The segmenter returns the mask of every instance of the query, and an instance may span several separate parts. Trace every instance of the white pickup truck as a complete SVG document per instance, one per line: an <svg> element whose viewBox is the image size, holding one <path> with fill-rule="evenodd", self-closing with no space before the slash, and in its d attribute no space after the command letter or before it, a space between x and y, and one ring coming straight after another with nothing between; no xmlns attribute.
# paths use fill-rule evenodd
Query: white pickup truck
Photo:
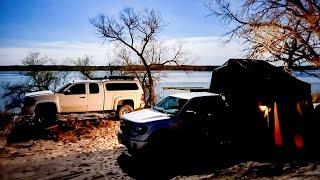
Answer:
<svg viewBox="0 0 320 180"><path fill-rule="evenodd" d="M51 120L56 117L57 112L61 114L68 113L97 112L117 112L117 114L120 118L126 113L145 107L143 90L138 80L134 79L108 79L106 80L89 80L72 82L64 85L55 92L49 91L40 91L26 94L23 102L22 113L25 114L33 115L40 121Z"/></svg>

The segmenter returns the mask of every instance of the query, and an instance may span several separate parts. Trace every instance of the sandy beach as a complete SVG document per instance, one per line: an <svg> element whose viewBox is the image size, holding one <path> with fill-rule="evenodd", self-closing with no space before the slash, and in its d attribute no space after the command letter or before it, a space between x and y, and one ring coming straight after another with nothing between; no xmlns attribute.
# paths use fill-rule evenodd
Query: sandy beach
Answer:
<svg viewBox="0 0 320 180"><path fill-rule="evenodd" d="M239 179L250 179L254 178L263 179L289 179L293 178L302 179L320 179L320 164L318 161L312 162L296 162L284 163L280 165L269 162L255 162L251 161L227 164L221 165L208 163L203 165L202 161L188 161L188 156L183 163L173 160L166 160L161 163L156 163L151 160L141 160L133 158L126 152L126 148L122 145L118 143L116 133L119 127L119 121L113 121L110 120L101 122L97 125L86 124L84 132L82 125L72 131L60 132L59 137L53 140L47 139L34 139L24 142L7 144L2 135L0 154L0 179L151 179ZM191 156L197 157L195 153Z"/></svg>

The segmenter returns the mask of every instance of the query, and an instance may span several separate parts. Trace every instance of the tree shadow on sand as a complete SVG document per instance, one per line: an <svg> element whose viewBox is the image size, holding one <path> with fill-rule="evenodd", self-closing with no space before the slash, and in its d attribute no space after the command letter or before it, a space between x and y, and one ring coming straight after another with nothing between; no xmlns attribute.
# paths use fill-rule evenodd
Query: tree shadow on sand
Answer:
<svg viewBox="0 0 320 180"><path fill-rule="evenodd" d="M188 152L176 154L154 155L134 157L125 152L117 158L118 163L122 170L130 176L136 179L169 179L173 178L177 176L185 176L205 174L211 174L216 173L227 167L239 163L238 160L231 159L224 156L218 156L211 153L205 152Z"/></svg>
<svg viewBox="0 0 320 180"><path fill-rule="evenodd" d="M186 149L177 153L157 155L149 155L136 157L132 156L125 152L120 155L117 159L118 164L123 171L131 177L135 179L171 179L175 177L192 177L197 179L201 177L238 179L236 178L272 178L280 176L284 176L293 177L298 174L295 172L300 168L317 166L319 162L317 160L297 159L288 159L271 157L261 154L259 157L250 155L245 156L235 152L234 149L219 151L212 151L199 148L197 151L192 150L192 151Z"/></svg>

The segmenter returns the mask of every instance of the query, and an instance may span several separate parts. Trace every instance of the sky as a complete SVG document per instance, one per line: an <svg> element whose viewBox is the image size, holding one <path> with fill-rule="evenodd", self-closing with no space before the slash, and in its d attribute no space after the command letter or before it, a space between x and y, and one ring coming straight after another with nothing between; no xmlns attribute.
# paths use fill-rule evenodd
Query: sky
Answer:
<svg viewBox="0 0 320 180"><path fill-rule="evenodd" d="M219 20L213 16L207 16L209 12L204 5L204 0L94 0L0 0L0 65L10 65L21 64L21 60L29 53L33 51L37 51L44 55L57 59L57 63L62 63L65 59L79 57L87 55L93 58L95 65L106 65L111 61L110 56L114 47L110 44L103 42L96 33L89 21L91 19L102 13L113 16L117 16L122 9L129 7L139 10L147 9L153 9L160 12L167 25L160 34L160 38L165 41L177 40L183 43L183 47L196 60L196 64L207 65L220 65L230 58L234 58L241 57L242 52L239 44L235 42L225 45L220 37L225 31L226 27L221 24Z"/></svg>

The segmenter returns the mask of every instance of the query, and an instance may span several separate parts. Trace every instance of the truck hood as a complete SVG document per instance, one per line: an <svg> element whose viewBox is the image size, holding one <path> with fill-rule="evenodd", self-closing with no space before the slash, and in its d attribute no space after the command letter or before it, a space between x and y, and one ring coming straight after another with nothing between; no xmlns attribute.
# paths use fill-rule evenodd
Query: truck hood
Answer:
<svg viewBox="0 0 320 180"><path fill-rule="evenodd" d="M36 91L38 92L34 92L25 94L26 97L34 97L46 95L50 95L55 94L51 91Z"/></svg>
<svg viewBox="0 0 320 180"><path fill-rule="evenodd" d="M145 109L143 110L142 110L130 113L124 115L123 118L129 121L135 122L138 123L143 123L155 121L162 120L170 119L171 117L170 115L163 113L159 112L149 109Z"/></svg>

